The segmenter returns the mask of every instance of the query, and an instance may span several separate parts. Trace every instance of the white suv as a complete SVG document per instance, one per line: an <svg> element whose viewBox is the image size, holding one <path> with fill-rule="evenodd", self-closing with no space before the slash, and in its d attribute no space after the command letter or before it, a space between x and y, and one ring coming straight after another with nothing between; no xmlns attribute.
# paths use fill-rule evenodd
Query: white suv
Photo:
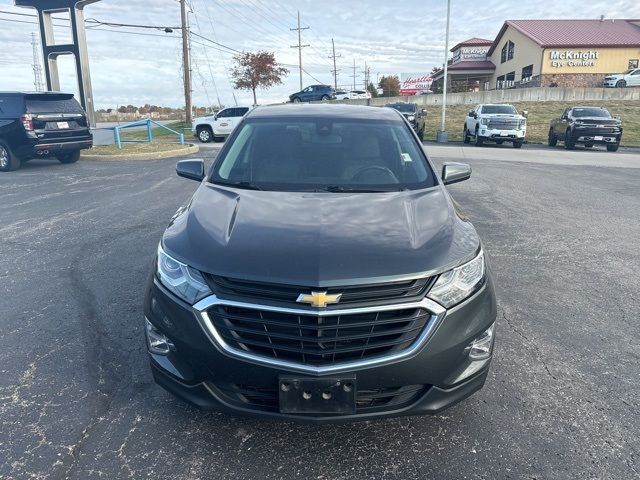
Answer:
<svg viewBox="0 0 640 480"><path fill-rule="evenodd" d="M504 142L511 142L514 148L520 148L524 141L526 133L526 118L517 111L512 105L504 104L481 104L474 109L469 111L466 118L463 133L464 143L469 143L473 136L476 145L480 146L486 141L491 141L501 145Z"/></svg>
<svg viewBox="0 0 640 480"><path fill-rule="evenodd" d="M192 124L192 131L194 136L204 143L221 140L229 136L235 127L246 113L250 110L250 107L229 107L221 110L213 115L195 118Z"/></svg>
<svg viewBox="0 0 640 480"><path fill-rule="evenodd" d="M604 78L604 87L616 87L621 88L629 86L640 86L640 68L633 68L619 74L609 75Z"/></svg>

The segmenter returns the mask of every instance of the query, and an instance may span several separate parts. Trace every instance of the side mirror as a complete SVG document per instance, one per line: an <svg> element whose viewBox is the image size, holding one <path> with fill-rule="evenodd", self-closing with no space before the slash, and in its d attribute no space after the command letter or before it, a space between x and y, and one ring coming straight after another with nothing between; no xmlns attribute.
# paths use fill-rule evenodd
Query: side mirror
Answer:
<svg viewBox="0 0 640 480"><path fill-rule="evenodd" d="M178 176L198 181L202 181L204 177L204 161L201 159L187 159L178 161L176 165L176 172Z"/></svg>
<svg viewBox="0 0 640 480"><path fill-rule="evenodd" d="M445 185L447 185L459 182L466 180L470 178L472 172L471 168L468 164L453 162L444 162L442 169L442 180Z"/></svg>
<svg viewBox="0 0 640 480"><path fill-rule="evenodd" d="M468 116L471 117L475 118L476 115L474 110L471 110L468 112Z"/></svg>
<svg viewBox="0 0 640 480"><path fill-rule="evenodd" d="M427 113L427 112L426 108L422 108L421 110L421 114L424 115L428 114Z"/></svg>
<svg viewBox="0 0 640 480"><path fill-rule="evenodd" d="M528 112L527 110L523 110L522 112L522 116L526 118L528 117Z"/></svg>

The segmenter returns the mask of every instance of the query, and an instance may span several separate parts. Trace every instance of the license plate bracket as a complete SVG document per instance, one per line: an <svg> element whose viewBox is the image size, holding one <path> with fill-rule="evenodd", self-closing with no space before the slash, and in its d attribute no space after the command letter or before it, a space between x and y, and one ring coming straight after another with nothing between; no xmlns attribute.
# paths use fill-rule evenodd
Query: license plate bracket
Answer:
<svg viewBox="0 0 640 480"><path fill-rule="evenodd" d="M596 141L601 141L603 140L603 136L595 136L594 139Z"/></svg>
<svg viewBox="0 0 640 480"><path fill-rule="evenodd" d="M69 127L69 123L66 121L57 121L56 124L58 129L68 129Z"/></svg>
<svg viewBox="0 0 640 480"><path fill-rule="evenodd" d="M296 377L284 375L279 377L278 387L279 395L279 407L281 413L304 414L354 414L356 410L356 380L355 375L349 376L313 378Z"/></svg>
<svg viewBox="0 0 640 480"><path fill-rule="evenodd" d="M500 136L507 136L509 135L508 132L500 132Z"/></svg>

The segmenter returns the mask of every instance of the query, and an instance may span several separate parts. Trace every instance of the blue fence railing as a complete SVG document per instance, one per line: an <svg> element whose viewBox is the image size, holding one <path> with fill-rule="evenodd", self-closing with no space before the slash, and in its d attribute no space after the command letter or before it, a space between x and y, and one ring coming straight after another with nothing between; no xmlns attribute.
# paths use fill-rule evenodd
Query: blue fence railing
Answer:
<svg viewBox="0 0 640 480"><path fill-rule="evenodd" d="M122 149L122 143L153 143L153 131L152 126L154 125L176 135L180 144L184 146L184 134L174 130L158 122L148 119L138 121L125 124L114 127L114 137L117 148ZM129 128L139 127L146 126L147 134L147 140L123 140L121 136L121 130Z"/></svg>

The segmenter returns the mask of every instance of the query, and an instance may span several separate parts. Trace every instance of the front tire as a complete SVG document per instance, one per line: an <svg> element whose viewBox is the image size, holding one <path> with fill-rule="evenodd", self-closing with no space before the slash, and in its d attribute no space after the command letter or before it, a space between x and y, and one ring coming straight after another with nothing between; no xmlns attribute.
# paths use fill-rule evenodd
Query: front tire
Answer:
<svg viewBox="0 0 640 480"><path fill-rule="evenodd" d="M300 103L301 101L302 100L298 97L294 97L292 101L294 103Z"/></svg>
<svg viewBox="0 0 640 480"><path fill-rule="evenodd" d="M469 144L470 142L470 136L468 131L465 124L465 126L463 129L463 141L465 144Z"/></svg>
<svg viewBox="0 0 640 480"><path fill-rule="evenodd" d="M60 154L56 155L56 157L59 161L60 163L65 164L69 164L76 163L80 158L80 150L75 150L75 151L65 154Z"/></svg>
<svg viewBox="0 0 640 480"><path fill-rule="evenodd" d="M615 86L618 88L625 88L627 86L627 82L624 80L621 80L617 81Z"/></svg>
<svg viewBox="0 0 640 480"><path fill-rule="evenodd" d="M326 101L330 99L331 98L327 95L323 95L321 98L321 101Z"/></svg>
<svg viewBox="0 0 640 480"><path fill-rule="evenodd" d="M558 139L553 129L550 129L548 135L548 145L551 147L555 147L557 144Z"/></svg>
<svg viewBox="0 0 640 480"><path fill-rule="evenodd" d="M213 133L210 127L197 127L197 136L200 142L204 143L208 143L212 141L213 139Z"/></svg>
<svg viewBox="0 0 640 480"><path fill-rule="evenodd" d="M484 141L484 140L479 134L479 130L480 129L476 128L475 135L475 145L478 146L482 146Z"/></svg>
<svg viewBox="0 0 640 480"><path fill-rule="evenodd" d="M606 145L607 151L610 152L616 152L618 149L619 148L619 144L615 143L617 144L614 144Z"/></svg>
<svg viewBox="0 0 640 480"><path fill-rule="evenodd" d="M523 143L522 141L514 141L513 144L513 148L517 148L518 149L522 147Z"/></svg>
<svg viewBox="0 0 640 480"><path fill-rule="evenodd" d="M0 171L3 172L13 171L19 169L21 165L20 160L15 157L12 153L9 147L5 143L0 141Z"/></svg>
<svg viewBox="0 0 640 480"><path fill-rule="evenodd" d="M573 150L575 147L575 142L571 137L571 132L569 128L565 133L564 144L565 149L568 150Z"/></svg>

